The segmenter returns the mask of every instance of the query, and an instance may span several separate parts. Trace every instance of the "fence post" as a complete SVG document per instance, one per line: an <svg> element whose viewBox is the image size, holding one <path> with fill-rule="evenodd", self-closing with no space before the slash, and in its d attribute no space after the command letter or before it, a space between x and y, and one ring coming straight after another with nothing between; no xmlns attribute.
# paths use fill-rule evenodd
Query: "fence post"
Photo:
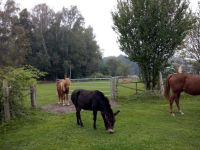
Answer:
<svg viewBox="0 0 200 150"><path fill-rule="evenodd" d="M36 86L31 86L30 89L30 94L31 102L31 106L34 108L36 108Z"/></svg>
<svg viewBox="0 0 200 150"><path fill-rule="evenodd" d="M137 87L137 82L135 82L136 84L136 94L138 94L138 87L137 89L138 85Z"/></svg>
<svg viewBox="0 0 200 150"><path fill-rule="evenodd" d="M163 81L162 74L163 73L159 72L160 82L160 90L161 96L164 96L164 86Z"/></svg>
<svg viewBox="0 0 200 150"><path fill-rule="evenodd" d="M115 101L117 100L117 77L112 77L111 80L111 99Z"/></svg>
<svg viewBox="0 0 200 150"><path fill-rule="evenodd" d="M9 121L11 117L10 111L9 96L9 92L8 81L4 80L3 81L3 100L4 114L5 121Z"/></svg>

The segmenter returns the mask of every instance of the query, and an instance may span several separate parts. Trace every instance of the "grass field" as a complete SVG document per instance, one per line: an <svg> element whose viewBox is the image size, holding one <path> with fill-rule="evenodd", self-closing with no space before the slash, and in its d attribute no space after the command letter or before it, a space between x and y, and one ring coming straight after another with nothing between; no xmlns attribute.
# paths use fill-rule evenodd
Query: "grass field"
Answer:
<svg viewBox="0 0 200 150"><path fill-rule="evenodd" d="M13 120L11 122L0 127L0 149L3 150L77 150L91 150L95 149L100 150L132 150L134 149L139 150L146 149L159 150L163 149L170 150L196 150L200 149L200 97L195 97L184 95L181 98L181 106L185 114L182 116L178 114L174 117L171 117L168 112L168 104L166 100L149 94L144 94L134 95L134 91L120 87L119 88L118 105L114 108L114 112L119 109L121 111L116 119L115 132L114 134L109 134L105 131L102 119L99 112L97 119L97 130L94 130L92 126L92 113L87 111L82 111L82 119L84 124L84 128L79 128L76 124L75 113L63 114L57 114L42 112L39 108L36 110L30 110L27 116L19 119ZM38 106L40 107L47 104L56 102L55 84L39 84L37 89L38 93Z"/></svg>

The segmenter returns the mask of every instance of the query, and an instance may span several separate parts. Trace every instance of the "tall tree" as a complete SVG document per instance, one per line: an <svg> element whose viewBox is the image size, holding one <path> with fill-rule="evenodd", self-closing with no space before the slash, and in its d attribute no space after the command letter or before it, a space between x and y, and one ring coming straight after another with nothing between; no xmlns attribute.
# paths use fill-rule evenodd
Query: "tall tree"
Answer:
<svg viewBox="0 0 200 150"><path fill-rule="evenodd" d="M16 4L15 1L11 0L7 0L2 10L0 10L0 36L0 42L1 40L0 47L0 66L9 66L7 65L15 66L19 66L25 63L25 60L29 46L27 42L24 28L19 24L19 22L18 13L19 9Z"/></svg>
<svg viewBox="0 0 200 150"><path fill-rule="evenodd" d="M123 63L119 58L120 57L116 57L112 56L105 59L107 59L105 62L106 68L107 66L108 73L109 75L114 76L127 76L129 73L129 65Z"/></svg>
<svg viewBox="0 0 200 150"><path fill-rule="evenodd" d="M98 46L94 36L92 27L85 28L84 25L84 19L82 15L80 13L76 6L72 6L70 9L64 8L62 10L62 20L63 24L61 27L62 35L60 39L61 41L60 48L62 55L63 63L63 67L66 72L68 72L68 76L72 72L72 77L83 77L91 75L94 72L98 71L99 61L100 63L101 57L102 57Z"/></svg>
<svg viewBox="0 0 200 150"><path fill-rule="evenodd" d="M146 84L146 89L154 89L156 85L158 79L159 71L163 70L169 58L173 56L175 50L182 42L186 35L188 30L192 29L193 19L191 13L188 9L189 3L185 0L119 0L117 6L116 11L112 13L114 24L113 28L119 36L119 41L121 50L125 52L129 57L133 61L137 62L141 69L142 76Z"/></svg>
<svg viewBox="0 0 200 150"><path fill-rule="evenodd" d="M35 33L33 38L34 42L33 41L32 49L36 55L35 60L33 59L34 64L32 64L38 66L36 67L44 71L48 71L50 66L50 56L49 56L46 38L46 36L45 36L49 28L51 27L54 17L55 14L53 10L49 8L46 4L37 4L33 9L31 15L32 13L32 22L34 26L34 31Z"/></svg>
<svg viewBox="0 0 200 150"><path fill-rule="evenodd" d="M4 6L0 3L0 51L0 66L6 66L10 65L15 66L19 66L27 63L43 71L48 72L48 79L63 78L64 74L73 75L70 77L83 77L88 76L95 72L99 72L99 64L102 58L100 51L94 36L92 27L85 28L84 23L84 19L76 6L72 6L70 9L64 8L60 11L56 13L45 4L36 5L29 13L26 8L19 12L19 9L13 0L8 0Z"/></svg>

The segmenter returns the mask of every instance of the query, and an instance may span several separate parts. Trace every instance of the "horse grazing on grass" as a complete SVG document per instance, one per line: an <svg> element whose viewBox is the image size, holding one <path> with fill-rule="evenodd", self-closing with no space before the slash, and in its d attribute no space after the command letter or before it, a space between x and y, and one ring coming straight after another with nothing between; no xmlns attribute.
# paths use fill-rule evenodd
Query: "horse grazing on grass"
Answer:
<svg viewBox="0 0 200 150"><path fill-rule="evenodd" d="M83 124L81 119L81 115L80 113L81 109L90 110L94 111L93 112L93 120L94 120L93 124L93 128L96 129L96 125L97 111L101 111L102 119L103 117L105 127L106 129L109 133L113 133L114 132L113 127L114 129L115 120L115 116L121 111L118 111L115 113L114 114L109 103L109 101L107 97L105 97L103 93L97 90L96 91L80 90L76 90L72 92L71 99L73 103L75 106L76 110L77 124L83 127Z"/></svg>
<svg viewBox="0 0 200 150"><path fill-rule="evenodd" d="M71 83L70 79L68 78L66 78L62 80L57 80L56 82L57 90L59 101L58 103L61 104L63 104L63 106L65 105L65 101L67 98L67 105L70 105L69 102L68 96L69 92L69 87Z"/></svg>
<svg viewBox="0 0 200 150"><path fill-rule="evenodd" d="M193 75L185 73L176 73L178 74L173 74L169 75L166 81L165 93L165 97L169 100L170 109L170 113L171 113L173 117L175 115L172 110L172 108L174 100L175 100L178 110L182 115L184 114L181 110L179 104L179 100L181 92L183 92L187 93L191 95L200 95L200 76L198 75ZM171 89L172 94L170 97L170 90Z"/></svg>

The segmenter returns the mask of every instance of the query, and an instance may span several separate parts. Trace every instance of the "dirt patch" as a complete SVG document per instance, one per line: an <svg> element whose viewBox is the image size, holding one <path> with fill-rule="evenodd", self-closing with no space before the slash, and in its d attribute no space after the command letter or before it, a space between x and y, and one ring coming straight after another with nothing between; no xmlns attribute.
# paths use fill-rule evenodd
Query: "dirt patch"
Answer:
<svg viewBox="0 0 200 150"><path fill-rule="evenodd" d="M69 106L65 105L66 106L62 106L62 104L58 104L56 103L54 104L49 104L42 107L42 110L46 112L57 113L65 113L76 112L76 111L74 106L71 102ZM115 107L117 106L116 102L111 101L111 103L110 101L111 107Z"/></svg>
<svg viewBox="0 0 200 150"><path fill-rule="evenodd" d="M54 104L49 104L42 107L42 110L46 112L59 113L64 113L75 112L75 108L73 104L70 103L69 107L68 105L62 106L64 105L56 103Z"/></svg>

